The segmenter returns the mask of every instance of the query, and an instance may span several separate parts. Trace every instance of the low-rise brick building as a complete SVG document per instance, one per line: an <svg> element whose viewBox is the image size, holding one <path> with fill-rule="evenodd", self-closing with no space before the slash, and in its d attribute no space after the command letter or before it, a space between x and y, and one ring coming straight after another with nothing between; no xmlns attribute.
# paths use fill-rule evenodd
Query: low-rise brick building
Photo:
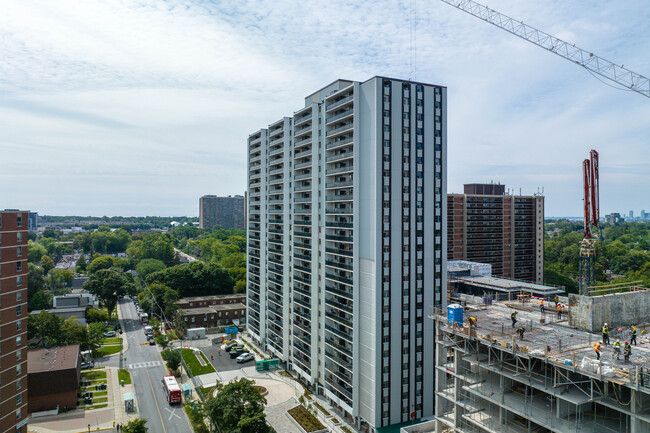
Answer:
<svg viewBox="0 0 650 433"><path fill-rule="evenodd" d="M57 409L69 409L77 407L77 396L80 380L81 366L80 347L77 343L72 345L53 347L28 351L27 359L28 397L28 413Z"/></svg>
<svg viewBox="0 0 650 433"><path fill-rule="evenodd" d="M241 294L233 294L231 295L221 295L194 297L180 299L176 303L182 309L184 320L189 328L199 327L212 328L232 324L244 325L246 316L245 295Z"/></svg>

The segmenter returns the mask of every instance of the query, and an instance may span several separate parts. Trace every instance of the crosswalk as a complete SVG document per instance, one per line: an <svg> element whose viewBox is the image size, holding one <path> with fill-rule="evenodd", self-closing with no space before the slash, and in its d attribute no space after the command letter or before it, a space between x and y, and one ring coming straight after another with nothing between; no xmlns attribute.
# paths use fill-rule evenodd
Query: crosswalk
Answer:
<svg viewBox="0 0 650 433"><path fill-rule="evenodd" d="M146 362L143 362L131 364L128 364L128 369L132 369L145 368L154 367L162 365L163 364L159 361L150 361Z"/></svg>

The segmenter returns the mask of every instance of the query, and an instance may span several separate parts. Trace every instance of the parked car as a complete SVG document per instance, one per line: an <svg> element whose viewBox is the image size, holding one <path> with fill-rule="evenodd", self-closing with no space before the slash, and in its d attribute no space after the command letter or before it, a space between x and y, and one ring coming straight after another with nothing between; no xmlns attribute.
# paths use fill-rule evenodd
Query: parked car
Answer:
<svg viewBox="0 0 650 433"><path fill-rule="evenodd" d="M149 345L154 345L156 344L155 341L154 337L150 336L148 338Z"/></svg>
<svg viewBox="0 0 650 433"><path fill-rule="evenodd" d="M94 366L94 361L90 360L91 361L83 362L81 364L81 369L86 369L95 367Z"/></svg>
<svg viewBox="0 0 650 433"><path fill-rule="evenodd" d="M233 347L235 347L239 344L235 341L227 344L223 344L221 347L221 350L223 350L227 352Z"/></svg>
<svg viewBox="0 0 650 433"><path fill-rule="evenodd" d="M108 331L104 333L104 336L107 337L114 337L116 336L116 332L114 331Z"/></svg>
<svg viewBox="0 0 650 433"><path fill-rule="evenodd" d="M229 352L231 358L235 358L239 356L244 353L248 353L249 351L243 347L233 347Z"/></svg>
<svg viewBox="0 0 650 433"><path fill-rule="evenodd" d="M243 353L236 358L237 363L244 363L255 359L253 354L249 352L244 352L246 353Z"/></svg>

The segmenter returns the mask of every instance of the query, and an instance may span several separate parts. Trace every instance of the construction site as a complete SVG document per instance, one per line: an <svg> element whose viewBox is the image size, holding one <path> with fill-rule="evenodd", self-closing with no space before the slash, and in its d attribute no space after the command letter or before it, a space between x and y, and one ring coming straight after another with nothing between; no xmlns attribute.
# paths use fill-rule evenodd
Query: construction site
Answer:
<svg viewBox="0 0 650 433"><path fill-rule="evenodd" d="M560 314L554 302L544 302L545 310L541 311L541 298L530 298L524 293L515 300L491 298L487 303L485 298L465 295L460 298L461 305L450 305L447 311L436 311L430 317L436 324L436 419L401 429L404 433L447 432L469 433L570 432L618 432L641 433L650 431L650 341L646 332L650 327L647 314L640 317L629 317L628 325L610 329L610 342L631 340L632 325L637 328L637 345L632 346L630 359L626 362L622 353L617 357L611 344L602 346L599 360L593 347L603 335L568 326L573 309L567 297L559 298ZM625 296L632 292L650 302L650 290L627 291L623 293L593 296ZM511 317L516 312L514 325Z"/></svg>

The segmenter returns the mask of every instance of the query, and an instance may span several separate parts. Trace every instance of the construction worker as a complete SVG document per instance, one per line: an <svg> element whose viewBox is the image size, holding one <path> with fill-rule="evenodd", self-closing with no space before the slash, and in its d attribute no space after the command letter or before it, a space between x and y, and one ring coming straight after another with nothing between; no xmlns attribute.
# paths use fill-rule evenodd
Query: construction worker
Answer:
<svg viewBox="0 0 650 433"><path fill-rule="evenodd" d="M597 360L600 360L601 348L601 342L596 342L596 343L594 346L594 350L596 354L597 358Z"/></svg>
<svg viewBox="0 0 650 433"><path fill-rule="evenodd" d="M517 320L516 321L517 311L514 311L511 315L512 325L513 329L515 327Z"/></svg>
<svg viewBox="0 0 650 433"><path fill-rule="evenodd" d="M608 345L609 343L609 327L607 322L605 322L602 328L602 330L603 344Z"/></svg>
<svg viewBox="0 0 650 433"><path fill-rule="evenodd" d="M544 304L544 300L543 297L540 301L540 311L543 315L545 313Z"/></svg>
<svg viewBox="0 0 650 433"><path fill-rule="evenodd" d="M210 355L211 356L211 360L213 360L214 359L213 354L212 352Z"/></svg>
<svg viewBox="0 0 650 433"><path fill-rule="evenodd" d="M636 339L637 333L637 328L634 326L632 326L632 330L631 341L636 347L637 343Z"/></svg>
<svg viewBox="0 0 650 433"><path fill-rule="evenodd" d="M631 353L631 345L627 342L629 341L625 341L625 343L623 349L624 358L625 362L629 362L629 360Z"/></svg>
<svg viewBox="0 0 650 433"><path fill-rule="evenodd" d="M522 341L524 338L525 330L526 329L522 326L517 329L517 333L519 334L519 337Z"/></svg>
<svg viewBox="0 0 650 433"><path fill-rule="evenodd" d="M559 305L559 299L557 295L554 298L554 300L556 307Z"/></svg>
<svg viewBox="0 0 650 433"><path fill-rule="evenodd" d="M470 317L469 320L469 326L472 327L477 327L477 319L473 317Z"/></svg>
<svg viewBox="0 0 650 433"><path fill-rule="evenodd" d="M616 355L616 359L619 360L620 360L621 349L621 345L620 340L617 339L613 345L614 352L612 356Z"/></svg>
<svg viewBox="0 0 650 433"><path fill-rule="evenodd" d="M562 317L562 309L561 305L558 304L557 306L558 318L559 319L563 318Z"/></svg>

